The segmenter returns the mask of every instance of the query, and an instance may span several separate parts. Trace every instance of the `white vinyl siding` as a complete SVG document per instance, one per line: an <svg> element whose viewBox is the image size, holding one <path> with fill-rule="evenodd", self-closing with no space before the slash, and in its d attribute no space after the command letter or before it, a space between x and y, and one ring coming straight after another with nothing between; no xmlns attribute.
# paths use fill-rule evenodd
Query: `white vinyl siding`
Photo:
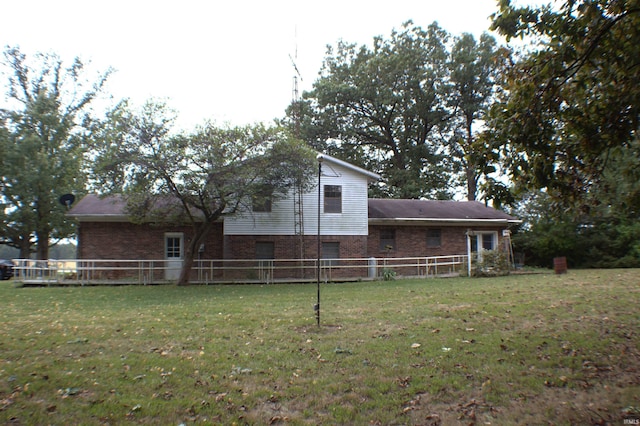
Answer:
<svg viewBox="0 0 640 426"><path fill-rule="evenodd" d="M323 166L323 174L321 178L321 185L338 185L342 187L342 213L327 213L321 212L321 235L368 235L368 177L354 170L325 162ZM271 212L248 212L224 218L224 235L295 235L294 206L293 195L289 194L286 198L272 202ZM317 184L311 191L303 195L303 219L305 235L317 235L318 188ZM324 193L321 189L321 206L324 206Z"/></svg>

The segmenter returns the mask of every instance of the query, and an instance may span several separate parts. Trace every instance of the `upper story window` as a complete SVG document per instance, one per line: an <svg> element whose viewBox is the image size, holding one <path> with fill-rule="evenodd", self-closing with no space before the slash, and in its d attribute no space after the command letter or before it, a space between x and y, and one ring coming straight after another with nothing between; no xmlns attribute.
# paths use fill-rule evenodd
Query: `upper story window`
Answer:
<svg viewBox="0 0 640 426"><path fill-rule="evenodd" d="M252 200L252 208L253 212L272 212L272 189L266 187L253 195Z"/></svg>
<svg viewBox="0 0 640 426"><path fill-rule="evenodd" d="M324 213L342 213L342 186L338 185L324 185Z"/></svg>
<svg viewBox="0 0 640 426"><path fill-rule="evenodd" d="M442 244L441 239L441 229L428 229L427 232L427 247L430 248L441 247Z"/></svg>

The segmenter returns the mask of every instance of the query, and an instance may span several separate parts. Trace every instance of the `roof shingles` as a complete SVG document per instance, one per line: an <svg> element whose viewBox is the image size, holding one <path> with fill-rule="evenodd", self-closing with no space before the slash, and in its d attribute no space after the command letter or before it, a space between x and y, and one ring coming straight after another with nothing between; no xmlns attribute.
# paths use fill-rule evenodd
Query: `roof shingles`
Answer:
<svg viewBox="0 0 640 426"><path fill-rule="evenodd" d="M369 219L389 219L426 220L430 219L449 220L480 220L503 221L510 222L517 221L517 219L503 212L487 206L477 201L452 201L430 200L396 199L369 199L368 203Z"/></svg>
<svg viewBox="0 0 640 426"><path fill-rule="evenodd" d="M463 221L477 222L481 221L510 223L519 222L519 220L503 212L487 206L477 201L452 201L397 199L368 199L368 220L373 221ZM105 220L118 218L122 220L127 218L124 199L118 196L101 197L91 194L82 199L70 210L69 215L82 219Z"/></svg>

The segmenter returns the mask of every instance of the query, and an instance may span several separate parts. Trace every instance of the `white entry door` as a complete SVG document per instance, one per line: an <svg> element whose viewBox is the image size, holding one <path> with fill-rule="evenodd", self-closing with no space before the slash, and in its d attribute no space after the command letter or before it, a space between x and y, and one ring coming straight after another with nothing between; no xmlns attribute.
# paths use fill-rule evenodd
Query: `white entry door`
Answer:
<svg viewBox="0 0 640 426"><path fill-rule="evenodd" d="M183 262L183 257L184 249L183 251L184 238L182 233L165 233L165 258L166 262L165 277L166 280L177 280L179 277Z"/></svg>

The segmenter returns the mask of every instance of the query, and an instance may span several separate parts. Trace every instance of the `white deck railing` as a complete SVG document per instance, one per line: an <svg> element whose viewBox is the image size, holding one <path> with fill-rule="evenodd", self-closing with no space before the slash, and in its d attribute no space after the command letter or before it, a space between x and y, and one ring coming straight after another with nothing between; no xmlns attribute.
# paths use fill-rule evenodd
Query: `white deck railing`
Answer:
<svg viewBox="0 0 640 426"><path fill-rule="evenodd" d="M25 259L15 259L15 281L25 284L60 285L137 284L142 285L175 282L180 272L180 265L174 260L121 260L71 259L40 261ZM312 282L317 280L318 263L317 259L282 259L266 260L248 259L242 260L196 259L191 270L190 282L196 284L235 283ZM382 279L388 271L392 271L396 277L430 277L456 274L462 271L467 263L467 255L432 256L428 257L320 259L321 281L350 281L366 279Z"/></svg>

